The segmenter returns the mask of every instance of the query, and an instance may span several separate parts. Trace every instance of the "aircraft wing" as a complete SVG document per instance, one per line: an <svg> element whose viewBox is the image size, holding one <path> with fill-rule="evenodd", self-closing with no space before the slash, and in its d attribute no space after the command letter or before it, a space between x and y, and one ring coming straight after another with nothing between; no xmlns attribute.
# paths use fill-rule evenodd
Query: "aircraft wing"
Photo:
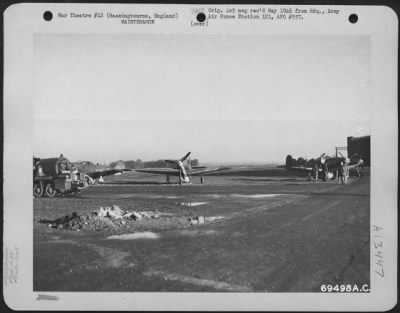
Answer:
<svg viewBox="0 0 400 313"><path fill-rule="evenodd" d="M362 165L362 162L356 162L358 163L348 164L347 166L348 170L350 170L358 167ZM334 165L336 166L332 166L328 167L330 172L334 172L339 169L340 165Z"/></svg>
<svg viewBox="0 0 400 313"><path fill-rule="evenodd" d="M109 170L97 171L89 173L86 173L86 175L87 175L94 179L98 178L101 176L106 176L111 175L117 173L122 173L125 171L131 171L128 169L111 169Z"/></svg>
<svg viewBox="0 0 400 313"><path fill-rule="evenodd" d="M230 169L230 167L222 167L218 168L202 170L192 171L190 174L190 176L196 176L205 174L215 172L217 172Z"/></svg>
<svg viewBox="0 0 400 313"><path fill-rule="evenodd" d="M289 170L299 171L306 172L311 172L314 170L310 167L306 167L296 166L298 167L294 166L289 166L291 167L285 167Z"/></svg>
<svg viewBox="0 0 400 313"><path fill-rule="evenodd" d="M349 164L347 165L347 169L350 170L361 166L362 164L362 162L356 162L358 163ZM335 167L331 168L333 169L329 168L329 170L333 172L339 169L339 166L337 166Z"/></svg>
<svg viewBox="0 0 400 313"><path fill-rule="evenodd" d="M142 169L135 169L136 172L150 173L154 174L173 175L179 175L179 171L178 169L168 168L146 168Z"/></svg>
<svg viewBox="0 0 400 313"><path fill-rule="evenodd" d="M364 163L362 162L357 162L357 163L349 165L348 168L348 169L352 169L360 166Z"/></svg>

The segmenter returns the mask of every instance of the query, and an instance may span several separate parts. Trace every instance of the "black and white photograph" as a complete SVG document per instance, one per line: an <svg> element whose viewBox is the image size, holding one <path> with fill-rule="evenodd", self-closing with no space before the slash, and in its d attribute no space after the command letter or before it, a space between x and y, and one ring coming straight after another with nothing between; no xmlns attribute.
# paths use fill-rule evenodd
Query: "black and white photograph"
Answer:
<svg viewBox="0 0 400 313"><path fill-rule="evenodd" d="M378 68L376 41L370 32L357 29L357 18L363 26L362 14L353 16L341 7L222 6L218 7L147 6L59 6L41 12L38 30L31 33L29 55L29 103L26 110L6 106L5 162L33 164L32 181L27 170L20 193L12 181L5 202L5 210L22 196L31 206L10 213L10 221L30 210L26 236L31 238L30 287L37 303L58 303L64 294L97 293L130 296L140 293L156 297L202 295L240 296L336 294L372 298L375 281L390 275L388 249L393 229L375 219L380 199L387 201L386 210L380 211L385 221L395 219L396 188L397 174L397 121L391 93L379 95ZM13 260L23 257L16 243L5 246L9 278L16 277ZM18 112L31 122L28 129L8 137L17 125L7 127L7 122L15 119ZM347 26L323 30L307 26L324 16L333 25L339 20ZM9 96L24 91L11 79ZM283 26L283 32L269 31L259 25ZM387 176L387 185L375 179L387 174L389 166L396 172ZM379 116L377 106L386 107L390 120ZM76 22L83 30L67 28ZM24 142L17 139L27 136Z"/></svg>

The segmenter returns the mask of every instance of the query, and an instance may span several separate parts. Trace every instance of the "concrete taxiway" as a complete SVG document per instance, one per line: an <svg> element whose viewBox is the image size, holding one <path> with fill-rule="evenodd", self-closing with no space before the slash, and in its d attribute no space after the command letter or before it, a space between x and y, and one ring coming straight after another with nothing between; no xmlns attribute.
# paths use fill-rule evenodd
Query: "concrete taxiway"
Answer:
<svg viewBox="0 0 400 313"><path fill-rule="evenodd" d="M76 198L46 199L34 199L34 291L192 291L225 292L306 292L319 291L322 284L356 284L360 286L370 283L370 257L369 253L370 223L370 176L365 172L361 178L352 178L349 185L344 186L333 183L313 183L297 179L278 178L274 181L267 178L210 177L204 185L173 186L160 184L132 184L128 181L89 188ZM41 217L56 218L74 212L83 212L100 206L113 204L126 208L154 209L171 215L165 219L166 225L137 222L133 229L123 227L116 232L100 233L51 229L38 221ZM203 216L207 220L202 224L174 223L172 216L178 216L185 220L194 216Z"/></svg>

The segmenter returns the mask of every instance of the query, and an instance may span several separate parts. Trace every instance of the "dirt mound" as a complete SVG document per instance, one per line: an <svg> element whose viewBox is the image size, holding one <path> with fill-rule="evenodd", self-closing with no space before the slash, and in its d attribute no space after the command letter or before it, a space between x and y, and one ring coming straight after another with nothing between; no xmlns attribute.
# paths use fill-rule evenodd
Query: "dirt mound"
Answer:
<svg viewBox="0 0 400 313"><path fill-rule="evenodd" d="M61 230L118 233L122 233L130 231L159 231L171 229L183 228L206 223L211 223L224 217L221 216L194 216L189 217L184 215L183 216L171 213L147 210L141 211L125 210L115 205L108 207L101 207L91 212L79 214L75 212L69 215L53 220L40 219L39 222L47 224L49 228Z"/></svg>
<svg viewBox="0 0 400 313"><path fill-rule="evenodd" d="M139 212L133 211L126 211L115 205L111 207L101 207L96 211L79 215L75 212L58 219L50 221L48 220L40 220L41 223L48 223L49 227L57 229L63 229L77 231L83 230L96 231L111 230L116 229L127 223L137 221L144 219L155 219L160 217L162 213L151 211L143 211Z"/></svg>

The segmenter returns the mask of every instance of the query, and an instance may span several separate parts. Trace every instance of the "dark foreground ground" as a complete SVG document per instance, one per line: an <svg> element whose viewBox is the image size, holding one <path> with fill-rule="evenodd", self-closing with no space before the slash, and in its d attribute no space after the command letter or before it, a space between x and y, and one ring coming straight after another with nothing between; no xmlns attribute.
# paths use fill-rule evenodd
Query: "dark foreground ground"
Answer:
<svg viewBox="0 0 400 313"><path fill-rule="evenodd" d="M368 170L364 170L362 178L352 178L346 187L332 182L307 183L304 178L292 177L284 170L271 171L243 171L219 176L207 177L206 184L200 186L195 179L194 184L185 186L163 185L164 177L134 173L108 178L106 185L89 187L76 198L34 199L34 291L140 291L277 292L308 292L319 291L321 284L370 284L369 269L370 180ZM49 222L73 212L84 214L105 206L117 205L122 209L140 211L155 211L165 214L155 219L147 218L122 224L117 222L99 231L82 228L78 230L49 228ZM206 221L202 224L192 224L189 220L201 216Z"/></svg>

